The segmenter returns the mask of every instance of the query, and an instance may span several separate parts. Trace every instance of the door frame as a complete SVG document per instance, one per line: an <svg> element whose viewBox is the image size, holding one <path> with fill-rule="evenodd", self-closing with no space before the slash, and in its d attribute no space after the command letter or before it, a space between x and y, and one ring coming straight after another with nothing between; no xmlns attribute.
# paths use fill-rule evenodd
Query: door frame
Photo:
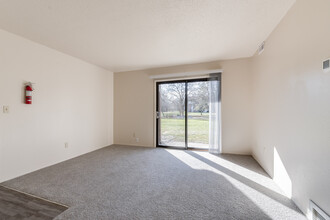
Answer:
<svg viewBox="0 0 330 220"><path fill-rule="evenodd" d="M199 82L208 81L212 79L212 77L196 77L198 78L180 79L171 79L159 81L155 81L155 94L156 98L155 117L154 117L156 122L155 125L155 134L156 136L155 141L156 141L155 145L156 147L167 148L177 149L186 150L201 150L208 151L200 148L188 147L188 107L187 109L188 103L188 83L193 82ZM164 145L159 145L159 119L157 113L158 111L159 113L159 85L164 84L169 84L172 83L185 83L185 147L179 147Z"/></svg>

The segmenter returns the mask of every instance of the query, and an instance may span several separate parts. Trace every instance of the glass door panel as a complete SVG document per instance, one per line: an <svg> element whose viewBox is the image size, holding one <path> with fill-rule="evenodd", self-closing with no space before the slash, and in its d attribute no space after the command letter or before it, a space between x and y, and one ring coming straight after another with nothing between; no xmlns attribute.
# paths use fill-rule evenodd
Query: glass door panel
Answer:
<svg viewBox="0 0 330 220"><path fill-rule="evenodd" d="M180 83L164 83L158 85L158 107L157 111L158 123L158 146L168 146L175 147L186 148L185 123L185 118L186 86L186 82Z"/></svg>
<svg viewBox="0 0 330 220"><path fill-rule="evenodd" d="M187 112L188 118L187 116L188 124L187 132L188 140L188 147L193 148L208 149L209 145L209 81L197 81L195 82L188 82L188 99Z"/></svg>

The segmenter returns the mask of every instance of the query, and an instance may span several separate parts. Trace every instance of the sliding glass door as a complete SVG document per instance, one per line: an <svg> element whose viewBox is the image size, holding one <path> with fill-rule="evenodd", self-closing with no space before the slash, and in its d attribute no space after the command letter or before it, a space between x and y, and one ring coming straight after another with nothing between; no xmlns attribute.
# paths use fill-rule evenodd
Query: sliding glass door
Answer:
<svg viewBox="0 0 330 220"><path fill-rule="evenodd" d="M186 149L188 148L201 149L209 149L210 131L210 117L209 113L210 103L210 78L203 78L203 79L199 79L175 81L159 82L156 84L157 88L157 103L156 107L157 115L157 138L156 136L157 146L162 147L170 147Z"/></svg>

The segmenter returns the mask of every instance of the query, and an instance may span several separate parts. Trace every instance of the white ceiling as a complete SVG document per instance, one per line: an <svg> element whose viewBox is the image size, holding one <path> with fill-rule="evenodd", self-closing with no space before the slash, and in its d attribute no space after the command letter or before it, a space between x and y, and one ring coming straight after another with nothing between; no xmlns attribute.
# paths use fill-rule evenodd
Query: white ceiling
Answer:
<svg viewBox="0 0 330 220"><path fill-rule="evenodd" d="M32 40L115 72L203 62L252 56L261 42L265 40L296 0L0 0L0 28Z"/></svg>

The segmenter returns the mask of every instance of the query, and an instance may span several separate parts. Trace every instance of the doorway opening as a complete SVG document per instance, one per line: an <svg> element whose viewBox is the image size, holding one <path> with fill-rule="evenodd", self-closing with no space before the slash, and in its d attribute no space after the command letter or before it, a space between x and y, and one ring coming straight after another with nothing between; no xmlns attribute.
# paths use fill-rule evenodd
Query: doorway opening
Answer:
<svg viewBox="0 0 330 220"><path fill-rule="evenodd" d="M182 149L194 149L207 150L209 149L210 133L211 124L210 123L210 90L212 78L202 78L198 79L156 82L156 112L157 116L156 123L156 147L168 147Z"/></svg>

